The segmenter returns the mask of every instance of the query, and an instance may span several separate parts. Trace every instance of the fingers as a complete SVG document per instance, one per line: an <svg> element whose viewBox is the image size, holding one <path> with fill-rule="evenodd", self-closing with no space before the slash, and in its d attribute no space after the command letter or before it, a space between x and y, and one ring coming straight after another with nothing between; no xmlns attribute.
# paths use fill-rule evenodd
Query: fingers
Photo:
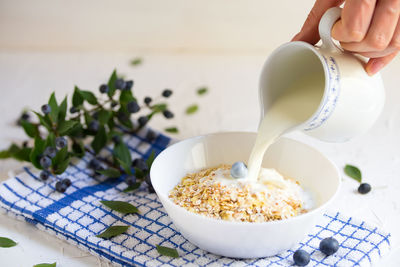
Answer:
<svg viewBox="0 0 400 267"><path fill-rule="evenodd" d="M366 65L365 69L369 76L370 75L371 76L375 74L381 70L383 68L391 61L392 61L395 56L397 55L398 51L384 57L376 58L371 58Z"/></svg>
<svg viewBox="0 0 400 267"><path fill-rule="evenodd" d="M395 52L400 50L400 17L397 22L397 24L390 42L386 48L386 49L380 51L380 50L375 51L373 48L367 49L363 49L368 46L368 44L364 44L364 40L358 44L361 47L357 47L355 44L351 43L341 43L341 46L345 49L349 51L356 52L361 55L370 58L377 58L387 56ZM369 51L367 52L359 52L361 51Z"/></svg>
<svg viewBox="0 0 400 267"><path fill-rule="evenodd" d="M320 38L319 34L318 29L319 22L322 16L329 8L341 5L345 0L317 0L314 5L307 18L301 30L291 41L304 41L309 43L314 44L318 42Z"/></svg>
<svg viewBox="0 0 400 267"><path fill-rule="evenodd" d="M361 42L355 41L347 43L342 43L342 47L347 50L357 52L374 52L383 51L387 49L392 40L394 36L399 19L400 11L400 0L381 0L377 3L372 20L367 33ZM388 55L387 51L377 55L381 57Z"/></svg>
<svg viewBox="0 0 400 267"><path fill-rule="evenodd" d="M347 0L344 5L342 10L341 19L333 26L332 31L332 37L337 40L343 42L359 42L363 40L368 31L372 17L374 12L376 0Z"/></svg>

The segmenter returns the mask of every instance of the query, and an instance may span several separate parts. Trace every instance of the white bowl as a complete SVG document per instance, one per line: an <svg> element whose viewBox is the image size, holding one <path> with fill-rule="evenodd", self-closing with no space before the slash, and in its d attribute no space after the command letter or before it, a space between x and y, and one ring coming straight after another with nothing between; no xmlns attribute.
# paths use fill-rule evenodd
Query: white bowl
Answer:
<svg viewBox="0 0 400 267"><path fill-rule="evenodd" d="M177 228L185 238L202 249L218 255L237 258L253 258L271 256L291 248L305 237L337 193L340 185L340 175L335 165L322 154L313 148L297 141L286 138L281 138L268 149L263 161L263 167L275 168L285 176L294 178L300 182L301 186L314 194L316 207L307 213L288 219L261 223L239 222L232 222L210 218L190 212L172 202L168 196L170 191L188 173L221 164L231 164L236 161L247 161L255 140L256 134L244 132L231 132L227 133L218 133L187 139L172 145L159 154L153 163L150 174L152 183L157 194L166 211Z"/></svg>

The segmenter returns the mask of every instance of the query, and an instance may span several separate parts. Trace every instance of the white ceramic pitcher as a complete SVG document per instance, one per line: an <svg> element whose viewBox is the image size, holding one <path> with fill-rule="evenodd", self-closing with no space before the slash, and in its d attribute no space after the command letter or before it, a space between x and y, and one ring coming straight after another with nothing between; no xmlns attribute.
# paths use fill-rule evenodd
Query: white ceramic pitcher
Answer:
<svg viewBox="0 0 400 267"><path fill-rule="evenodd" d="M361 57L345 52L334 43L331 37L331 30L333 25L340 18L341 8L330 8L323 16L319 25L319 31L322 42L321 47L313 46L304 42L292 42L284 44L275 50L267 60L263 67L260 79L260 94L262 117L271 105L281 94L287 88L301 77L312 73L316 75L323 75L325 80L324 91L319 107L309 119L297 128L308 134L324 141L339 142L345 141L368 130L376 120L381 112L385 99L384 87L380 75L368 76L363 67L365 63Z"/></svg>

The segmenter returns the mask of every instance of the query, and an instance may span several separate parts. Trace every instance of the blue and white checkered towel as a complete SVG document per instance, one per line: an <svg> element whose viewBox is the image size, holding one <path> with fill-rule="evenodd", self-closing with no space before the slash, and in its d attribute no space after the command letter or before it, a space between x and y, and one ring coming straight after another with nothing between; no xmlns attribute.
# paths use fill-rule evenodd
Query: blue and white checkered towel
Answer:
<svg viewBox="0 0 400 267"><path fill-rule="evenodd" d="M126 193L122 192L127 186L122 177L118 179L110 179L100 182L92 178L87 166L91 156L86 156L82 160L71 164L61 177L69 177L73 183L63 195L54 191L55 182L44 183L38 179L38 172L25 168L25 172L0 184L0 207L10 215L33 224L43 230L59 237L117 265L126 266L196 266L220 266L224 265L243 266L293 266L292 255L295 249L302 248L311 254L310 266L369 266L390 249L389 234L356 219L337 213L326 213L308 236L296 247L277 256L266 258L243 260L237 260L214 255L200 249L183 238L172 223L155 194L149 194L144 186L134 193ZM171 139L161 134L151 143L144 138L146 129L136 135L132 135L125 139L134 157L148 157L153 149L158 153L170 143ZM112 211L100 204L100 200L116 200L127 201L138 207L140 214L123 215ZM335 255L325 257L318 249L320 240L333 235L340 242L340 248ZM111 225L131 225L127 232L109 240L102 239L95 236ZM177 259L159 255L155 248L156 244L176 248L181 256ZM105 149L104 153L110 153L111 149Z"/></svg>

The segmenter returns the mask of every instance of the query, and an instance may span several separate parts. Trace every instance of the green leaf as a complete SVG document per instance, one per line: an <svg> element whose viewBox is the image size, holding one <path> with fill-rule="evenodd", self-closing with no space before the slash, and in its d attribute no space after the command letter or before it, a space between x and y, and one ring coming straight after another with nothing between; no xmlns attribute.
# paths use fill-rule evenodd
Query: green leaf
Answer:
<svg viewBox="0 0 400 267"><path fill-rule="evenodd" d="M42 263L34 265L33 267L56 267L56 262L52 263L51 264L49 263Z"/></svg>
<svg viewBox="0 0 400 267"><path fill-rule="evenodd" d="M42 168L39 161L40 161L40 155L44 152L46 144L46 141L40 138L41 137L36 137L34 146L30 154L30 160L35 167L39 169L43 169Z"/></svg>
<svg viewBox="0 0 400 267"><path fill-rule="evenodd" d="M103 125L107 124L109 120L111 117L112 113L109 111L103 109L99 111L98 115L98 119L101 125Z"/></svg>
<svg viewBox="0 0 400 267"><path fill-rule="evenodd" d="M114 94L116 90L115 85L115 81L118 79L116 70L114 70L110 77L108 81L108 86L109 88L108 95L111 99Z"/></svg>
<svg viewBox="0 0 400 267"><path fill-rule="evenodd" d="M198 108L198 105L196 104L194 104L192 105L188 107L187 106L186 113L186 114L190 115L191 114L195 114L193 113L197 112Z"/></svg>
<svg viewBox="0 0 400 267"><path fill-rule="evenodd" d="M202 87L197 89L197 94L199 95L203 95L207 93L208 92L208 88L206 87Z"/></svg>
<svg viewBox="0 0 400 267"><path fill-rule="evenodd" d="M140 58L134 58L134 59L130 61L130 63L132 66L136 66L142 64L142 59Z"/></svg>
<svg viewBox="0 0 400 267"><path fill-rule="evenodd" d="M80 92L80 89L76 86L75 86L73 95L72 100L73 106L78 107L82 105L84 101L84 99Z"/></svg>
<svg viewBox="0 0 400 267"><path fill-rule="evenodd" d="M37 116L39 120L41 125L42 125L49 131L53 130L52 129L51 125L52 125L48 117L47 116L45 117L38 113L34 111L33 111Z"/></svg>
<svg viewBox="0 0 400 267"><path fill-rule="evenodd" d="M90 114L86 111L84 111L84 117L86 125L89 126L90 123L93 119Z"/></svg>
<svg viewBox="0 0 400 267"><path fill-rule="evenodd" d="M129 227L130 226L109 226L105 231L98 235L96 236L100 238L104 238L106 239L114 237L126 232Z"/></svg>
<svg viewBox="0 0 400 267"><path fill-rule="evenodd" d="M97 99L93 93L89 91L79 90L81 91L79 91L84 100L85 100L92 105L96 105L98 103L97 100Z"/></svg>
<svg viewBox="0 0 400 267"><path fill-rule="evenodd" d="M52 132L51 131L48 135L47 140L46 138L46 143L45 147L50 147L48 146L55 147L55 140L56 138L54 133Z"/></svg>
<svg viewBox="0 0 400 267"><path fill-rule="evenodd" d="M106 145L107 141L107 136L106 131L104 126L100 126L98 131L95 136L91 144L92 147L96 154L98 154L102 148Z"/></svg>
<svg viewBox="0 0 400 267"><path fill-rule="evenodd" d="M121 176L121 172L117 169L113 168L110 168L108 169L96 171L101 174L102 174L107 177L110 178L117 178Z"/></svg>
<svg viewBox="0 0 400 267"><path fill-rule="evenodd" d="M30 154L32 150L31 148L25 147L27 148L23 148L13 154L13 158L14 158L20 161L25 161L30 162Z"/></svg>
<svg viewBox="0 0 400 267"><path fill-rule="evenodd" d="M55 97L55 93L53 92L50 97L48 103L51 108L51 111L49 115L50 118L53 123L57 123L58 121L58 116L59 110L57 102Z"/></svg>
<svg viewBox="0 0 400 267"><path fill-rule="evenodd" d="M5 237L0 237L0 247L5 248L13 247L17 245L17 243L10 239Z"/></svg>
<svg viewBox="0 0 400 267"><path fill-rule="evenodd" d="M130 186L128 186L125 190L124 188L123 192L127 193L135 190L139 188L141 184L141 183L136 182L134 185Z"/></svg>
<svg viewBox="0 0 400 267"><path fill-rule="evenodd" d="M73 142L72 146L72 150L73 152L76 156L81 158L82 157L85 155L85 151L83 142L81 141L77 141L79 142Z"/></svg>
<svg viewBox="0 0 400 267"><path fill-rule="evenodd" d="M68 149L66 146L58 151L56 155L52 160L53 169L55 174L59 174L63 173L68 166L70 161L70 158L68 153Z"/></svg>
<svg viewBox="0 0 400 267"><path fill-rule="evenodd" d="M155 152L156 151L152 150L149 156L146 161L149 171L155 158Z"/></svg>
<svg viewBox="0 0 400 267"><path fill-rule="evenodd" d="M156 104L150 107L150 108L152 111L157 113L165 111L167 108L167 104L165 103L159 103L161 104Z"/></svg>
<svg viewBox="0 0 400 267"><path fill-rule="evenodd" d="M33 138L37 136L39 133L38 128L36 126L29 122L24 120L21 120L20 122L25 132L28 136Z"/></svg>
<svg viewBox="0 0 400 267"><path fill-rule="evenodd" d="M67 121L63 120L65 121L61 121L58 126L58 131L61 136L67 135L71 132L72 132L74 127L78 125L78 122L76 121L71 120Z"/></svg>
<svg viewBox="0 0 400 267"><path fill-rule="evenodd" d="M140 179L144 178L145 175L143 171L138 168L134 168L135 172L135 174L136 178Z"/></svg>
<svg viewBox="0 0 400 267"><path fill-rule="evenodd" d="M130 203L121 201L100 201L102 204L106 206L112 210L122 213L127 214L138 213L138 209Z"/></svg>
<svg viewBox="0 0 400 267"><path fill-rule="evenodd" d="M160 255L176 258L179 258L179 255L176 249L163 246L157 245L156 244L156 248Z"/></svg>
<svg viewBox="0 0 400 267"><path fill-rule="evenodd" d="M67 168L70 162L70 158L68 155L68 157L64 159L65 160L61 162L53 167L54 173L57 174L62 174Z"/></svg>
<svg viewBox="0 0 400 267"><path fill-rule="evenodd" d="M117 161L121 166L127 174L132 174L131 165L127 163L122 161L121 159L117 158Z"/></svg>
<svg viewBox="0 0 400 267"><path fill-rule="evenodd" d="M165 128L164 130L169 133L178 133L179 131L177 127L168 127L170 128Z"/></svg>
<svg viewBox="0 0 400 267"><path fill-rule="evenodd" d="M16 153L13 151L17 150L19 151L20 149L17 145L13 144L8 148L8 149L0 151L0 159L3 159L12 158L14 153Z"/></svg>
<svg viewBox="0 0 400 267"><path fill-rule="evenodd" d="M121 142L116 145L115 146L113 152L115 157L119 160L130 167L132 160L130 152L128 148L124 142Z"/></svg>
<svg viewBox="0 0 400 267"><path fill-rule="evenodd" d="M26 161L30 162L30 154L32 149L27 147L25 148L21 148L15 144L13 144L6 150L0 151L0 159L12 158L16 159L20 161Z"/></svg>
<svg viewBox="0 0 400 267"><path fill-rule="evenodd" d="M361 183L362 179L362 175L360 170L356 167L352 165L347 165L344 167L344 171L347 175L360 183Z"/></svg>
<svg viewBox="0 0 400 267"><path fill-rule="evenodd" d="M61 103L59 107L59 111L58 118L59 123L64 121L67 113L67 97L65 97Z"/></svg>
<svg viewBox="0 0 400 267"><path fill-rule="evenodd" d="M126 107L126 104L132 101L136 101L136 99L133 95L131 90L125 90L121 91L120 97L119 99L122 106Z"/></svg>

